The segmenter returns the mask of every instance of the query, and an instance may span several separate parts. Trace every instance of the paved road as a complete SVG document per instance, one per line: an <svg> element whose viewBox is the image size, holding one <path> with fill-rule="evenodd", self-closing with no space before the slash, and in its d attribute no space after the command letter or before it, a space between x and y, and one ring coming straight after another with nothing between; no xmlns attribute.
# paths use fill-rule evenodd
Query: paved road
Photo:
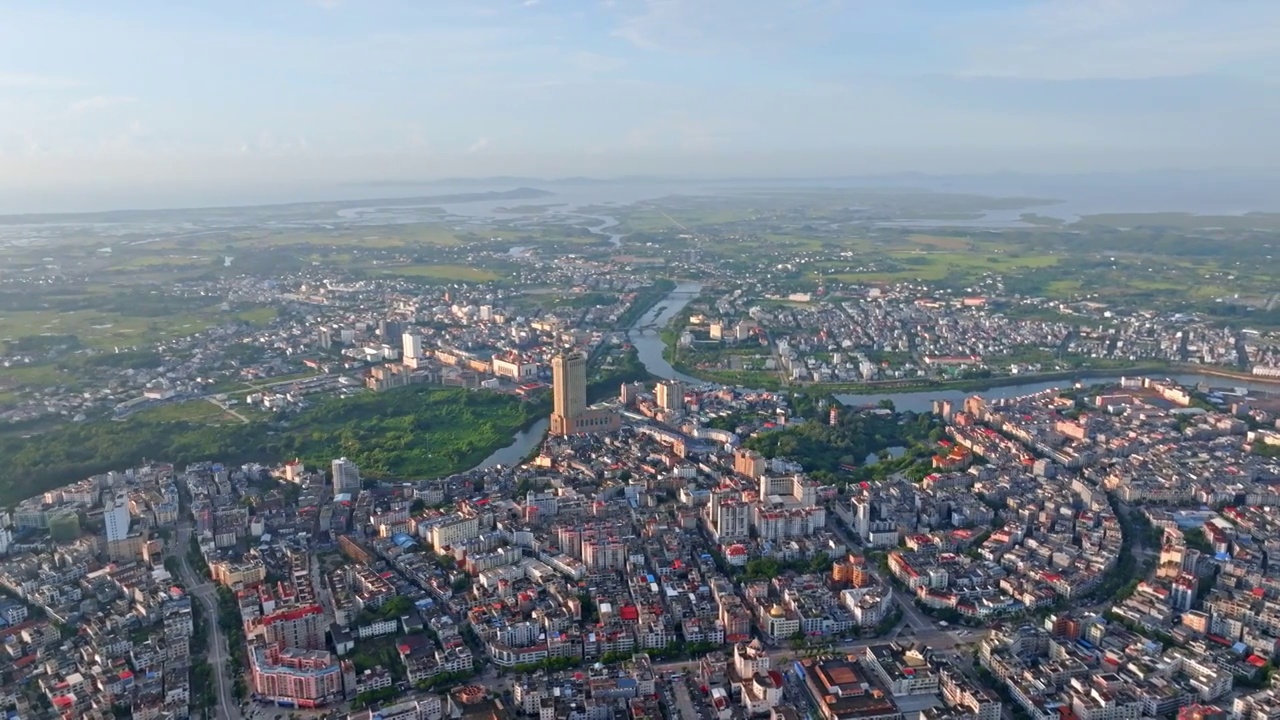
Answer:
<svg viewBox="0 0 1280 720"><path fill-rule="evenodd" d="M697 712L688 691L687 683L683 682L672 683L674 691L678 713L677 717L681 720L694 720L698 717Z"/></svg>
<svg viewBox="0 0 1280 720"><path fill-rule="evenodd" d="M895 585L891 578L881 578L882 584L886 587L892 588L893 600L903 612L903 619L914 631L919 632L931 631L936 629L932 620L925 616L914 604L908 593ZM840 537L849 548L854 548L858 547L837 517L827 527ZM874 574L879 575L878 570L871 570Z"/></svg>
<svg viewBox="0 0 1280 720"><path fill-rule="evenodd" d="M217 720L242 720L239 703L232 694L233 682L226 667L227 661L231 656L225 636L218 622L216 588L211 582L198 576L190 566L187 554L190 543L191 527L185 523L178 528L177 545L183 578L188 592L205 607L207 621L211 630L212 643L209 650L208 659L215 676L218 700L213 712Z"/></svg>

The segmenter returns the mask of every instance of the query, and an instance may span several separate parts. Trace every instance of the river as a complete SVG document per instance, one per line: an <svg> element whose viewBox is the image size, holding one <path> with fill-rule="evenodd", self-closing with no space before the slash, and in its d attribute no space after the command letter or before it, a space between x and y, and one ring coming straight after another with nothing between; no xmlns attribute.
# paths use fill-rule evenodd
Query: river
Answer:
<svg viewBox="0 0 1280 720"><path fill-rule="evenodd" d="M578 216L601 221L600 225L588 228L593 233L606 236L611 244L617 247L622 246L622 233L611 232L609 231L620 223L616 218L608 216L578 215Z"/></svg>
<svg viewBox="0 0 1280 720"><path fill-rule="evenodd" d="M704 384L702 380L677 372L663 356L665 346L660 335L661 330L701 292L702 285L689 282L678 285L674 290L634 324L627 336L639 352L639 359L650 373L661 378L676 379L693 384ZM992 399L1016 397L1052 388L1070 387L1074 382L1067 379L1034 381L979 390L934 389L930 390L871 394L839 394L835 397L844 404L854 406L872 405L884 400L891 400L899 411L931 412L933 400L946 400L959 401L976 394ZM1218 388L1234 388L1239 387L1262 392L1276 392L1280 386L1246 380L1192 373L1170 374L1171 379L1188 386L1203 384ZM1118 383L1122 374L1112 376L1083 378L1085 384Z"/></svg>
<svg viewBox="0 0 1280 720"><path fill-rule="evenodd" d="M639 359L648 371L655 376L667 379L675 379L692 384L704 384L701 380L676 371L664 357L665 346L660 332L695 298L701 293L702 285L693 281L679 284L662 300L637 320L628 331L628 339L637 350Z"/></svg>
<svg viewBox="0 0 1280 720"><path fill-rule="evenodd" d="M659 333L702 291L702 284L686 282L679 285L634 323L628 331L628 339L637 350L642 363L650 373L661 378L674 379L700 386L704 381L676 371L663 356L665 345ZM941 389L873 394L840 394L835 397L845 405L857 406L872 405L887 399L900 411L930 412L934 400L962 401L967 397L977 394L990 399L1010 398L1053 388L1069 387L1074 383L1070 380L1050 380L995 387L984 390L963 390ZM500 465L510 466L520 462L542 443L550 422L544 418L514 436L511 444L497 450L474 469L485 469ZM1277 385L1199 374L1182 374L1170 375L1173 380L1189 386L1204 384L1220 388L1241 387L1256 391L1275 392ZM1085 384L1118 383L1121 375L1082 379Z"/></svg>
<svg viewBox="0 0 1280 720"><path fill-rule="evenodd" d="M693 384L702 384L699 380L676 372L663 357L663 343L659 333L685 306L701 293L702 285L695 283L684 283L679 285L661 301L638 319L628 332L628 339L637 349L641 361L650 372L665 378L677 378ZM526 429L516 434L511 444L495 451L474 469L485 469L500 465L509 466L520 462L541 444L546 435L549 425L549 419L543 419ZM618 221L614 221L593 230L599 232L615 225ZM614 238L620 239L621 235L610 234Z"/></svg>
<svg viewBox="0 0 1280 720"><path fill-rule="evenodd" d="M526 429L514 434L512 444L495 451L482 462L473 469L477 470L491 468L498 465L512 466L521 462L541 444L546 435L549 425L549 418L543 418Z"/></svg>

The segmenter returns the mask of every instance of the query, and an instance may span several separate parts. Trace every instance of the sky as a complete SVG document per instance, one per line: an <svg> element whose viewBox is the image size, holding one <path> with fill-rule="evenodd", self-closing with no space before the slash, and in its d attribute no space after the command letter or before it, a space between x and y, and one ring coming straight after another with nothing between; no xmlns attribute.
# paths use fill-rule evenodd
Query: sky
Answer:
<svg viewBox="0 0 1280 720"><path fill-rule="evenodd" d="M0 197L236 186L255 187L486 176L829 176L911 171L930 173L1138 171L1160 169L1276 169L1280 158L1280 3L1273 0L232 0L201 1L0 0Z"/></svg>

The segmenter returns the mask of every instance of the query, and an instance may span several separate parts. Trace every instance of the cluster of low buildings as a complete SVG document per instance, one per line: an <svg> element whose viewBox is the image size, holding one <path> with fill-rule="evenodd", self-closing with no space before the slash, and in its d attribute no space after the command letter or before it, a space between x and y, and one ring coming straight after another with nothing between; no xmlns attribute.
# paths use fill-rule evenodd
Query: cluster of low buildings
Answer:
<svg viewBox="0 0 1280 720"><path fill-rule="evenodd" d="M721 719L787 715L786 698L828 718L995 720L1005 700L1044 720L1069 713L1084 720L1157 718L1189 706L1267 708L1266 671L1280 650L1280 610L1267 560L1280 527L1280 464L1250 451L1276 421L1270 406L1242 395L1199 392L1166 381L1127 379L1114 389L935 404L946 430L922 480L896 475L838 490L814 481L794 459L764 457L739 445L738 433L701 426L721 413L750 419L741 430L797 422L781 396L673 383L622 387L615 430L552 434L532 460L514 468L491 468L437 481L367 483L351 459L337 458L321 471L295 461L282 466L156 465L85 479L23 502L0 521L0 583L14 598L0 605L0 628L14 672L30 679L13 698L21 706L43 698L69 717L93 717L120 705L143 717L175 717L191 703L193 605L214 590L203 584L190 594L172 573L188 550L197 553L244 638L243 679L250 699L295 708L341 708L358 699L402 718L502 717L509 709L569 720L653 716L668 692L661 664L694 650L705 694L697 705ZM999 629L981 642L981 666L995 679L988 688L958 655L894 640L772 666L788 643L847 642L894 620L901 603ZM510 699L487 693L476 676L486 664L518 673ZM1128 559L1134 583L1113 605L1093 597ZM553 385L572 396L586 380L559 366ZM1237 683L1261 689L1247 696L1234 691Z"/></svg>
<svg viewBox="0 0 1280 720"><path fill-rule="evenodd" d="M5 679L1 704L18 714L9 717L112 718L121 707L137 718L185 718L192 697L191 666L201 658L201 650L192 646L195 629L192 599L170 572L173 549L169 534L178 517L178 497L172 466L154 465L91 477L25 501L0 517L0 586L7 598L0 602L0 667Z"/></svg>
<svg viewBox="0 0 1280 720"><path fill-rule="evenodd" d="M1185 315L1143 310L1121 310L1087 302L1063 308L1042 299L1017 301L998 292L968 295L907 283L869 288L853 288L816 296L807 293L778 297L745 290L742 284L730 284L707 299L691 317L680 342L690 348L715 351L744 346L766 344L758 369L777 370L796 382L859 382L924 377L945 377L960 372L988 369L1011 374L1051 371L1067 360L1188 363L1250 371L1259 376L1280 375L1280 342L1275 335L1246 328L1226 328ZM743 356L739 349L724 353L716 370L740 370Z"/></svg>

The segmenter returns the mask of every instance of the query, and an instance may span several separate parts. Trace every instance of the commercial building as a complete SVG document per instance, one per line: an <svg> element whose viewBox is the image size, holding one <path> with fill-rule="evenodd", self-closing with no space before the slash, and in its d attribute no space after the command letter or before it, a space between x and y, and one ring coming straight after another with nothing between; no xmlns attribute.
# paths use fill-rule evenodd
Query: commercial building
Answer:
<svg viewBox="0 0 1280 720"><path fill-rule="evenodd" d="M553 380L553 411L551 417L551 431L553 435L564 436L582 433L607 432L619 428L620 417L617 413L606 410L591 410L587 408L586 385L587 358L583 352L573 351L559 354L552 360Z"/></svg>
<svg viewBox="0 0 1280 720"><path fill-rule="evenodd" d="M513 353L506 356L499 356L495 355L492 359L492 372L495 376L508 379L514 382L528 382L537 378L539 366L535 363L526 361L518 355Z"/></svg>
<svg viewBox="0 0 1280 720"><path fill-rule="evenodd" d="M885 686L896 696L937 693L939 688L939 678L937 670L919 648L903 648L895 643L868 646L864 651L863 663L874 672Z"/></svg>
<svg viewBox="0 0 1280 720"><path fill-rule="evenodd" d="M813 705L825 720L900 720L903 716L892 697L875 685L873 680L854 663L846 659L831 659L825 660L805 659L798 662L805 686Z"/></svg>
<svg viewBox="0 0 1280 720"><path fill-rule="evenodd" d="M254 690L262 699L303 708L318 707L343 700L349 688L354 690L356 679L353 664L349 661L339 661L327 651L290 648L279 648L258 645L250 648L250 675Z"/></svg>

